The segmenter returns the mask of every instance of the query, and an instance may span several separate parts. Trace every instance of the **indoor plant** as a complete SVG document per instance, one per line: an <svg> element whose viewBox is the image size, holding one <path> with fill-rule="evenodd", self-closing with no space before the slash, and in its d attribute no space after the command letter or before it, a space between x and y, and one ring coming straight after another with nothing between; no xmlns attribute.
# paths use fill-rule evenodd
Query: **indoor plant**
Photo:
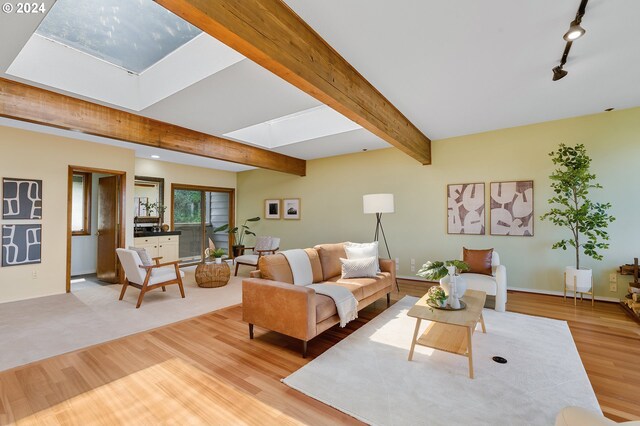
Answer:
<svg viewBox="0 0 640 426"><path fill-rule="evenodd" d="M214 258L216 263L220 264L222 262L222 258L226 253L226 249L222 248L217 248L208 252L210 258Z"/></svg>
<svg viewBox="0 0 640 426"><path fill-rule="evenodd" d="M438 286L433 286L429 288L427 295L427 299L437 306L442 307L446 306L447 295L442 287Z"/></svg>
<svg viewBox="0 0 640 426"><path fill-rule="evenodd" d="M429 261L423 265L416 275L431 281L439 281L447 296L448 297L451 292L450 282L452 273L456 278L456 293L459 298L463 296L466 290L466 283L459 275L460 272L469 270L469 265L463 261L457 260L449 260L445 261Z"/></svg>
<svg viewBox="0 0 640 426"><path fill-rule="evenodd" d="M541 220L550 220L553 224L569 229L572 237L553 243L552 249L561 248L566 251L568 245L574 247L575 253L575 267L566 266L565 282L566 288L573 288L574 280L578 291L588 291L592 286L592 269L581 267L580 258L581 250L586 255L596 260L600 260L604 257L596 251L609 248L607 228L615 219L606 211L611 207L611 203L604 203L594 202L589 199L589 190L603 188L596 180L596 176L590 172L591 159L587 154L584 145L579 144L574 147L560 144L558 150L550 153L553 164L559 166L550 176L552 189L555 195L548 200L549 204L557 206L541 216Z"/></svg>
<svg viewBox="0 0 640 426"><path fill-rule="evenodd" d="M241 227L237 227L229 228L229 224L223 225L214 229L213 232L217 232L226 231L230 234L233 234L233 238L234 244L232 245L233 253L234 257L241 255L244 248L244 237L247 235L251 235L255 236L256 234L250 230L249 226L247 226L247 222L256 222L260 220L260 217L254 217L246 220Z"/></svg>

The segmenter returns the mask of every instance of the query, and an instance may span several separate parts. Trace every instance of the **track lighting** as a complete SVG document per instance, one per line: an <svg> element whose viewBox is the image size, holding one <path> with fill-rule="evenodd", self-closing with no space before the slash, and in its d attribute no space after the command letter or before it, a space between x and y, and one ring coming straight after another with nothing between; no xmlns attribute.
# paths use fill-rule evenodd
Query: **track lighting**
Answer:
<svg viewBox="0 0 640 426"><path fill-rule="evenodd" d="M562 79L569 73L563 68L567 61L569 52L574 41L581 37L585 33L585 29L580 26L583 17L584 17L588 0L581 0L581 2L574 20L570 23L570 27L563 37L567 41L559 66L552 68L553 75L552 80L555 81Z"/></svg>
<svg viewBox="0 0 640 426"><path fill-rule="evenodd" d="M553 69L553 81L556 81L561 79L567 75L569 73L565 70L563 70L562 66L558 66L554 68Z"/></svg>
<svg viewBox="0 0 640 426"><path fill-rule="evenodd" d="M570 25L569 30L564 34L563 38L567 41L573 41L579 38L584 35L585 31L581 26L579 20L575 19L577 20L572 21Z"/></svg>

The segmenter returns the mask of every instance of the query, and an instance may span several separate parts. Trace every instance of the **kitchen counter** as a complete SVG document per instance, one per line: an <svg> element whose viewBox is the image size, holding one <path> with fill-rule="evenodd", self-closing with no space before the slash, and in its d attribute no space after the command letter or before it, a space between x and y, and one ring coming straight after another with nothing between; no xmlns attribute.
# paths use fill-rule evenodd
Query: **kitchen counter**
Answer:
<svg viewBox="0 0 640 426"><path fill-rule="evenodd" d="M181 235L181 231L165 231L167 232L160 231L156 232L150 231L140 231L138 232L134 231L134 236L135 238L142 237L149 237L170 236L177 236Z"/></svg>

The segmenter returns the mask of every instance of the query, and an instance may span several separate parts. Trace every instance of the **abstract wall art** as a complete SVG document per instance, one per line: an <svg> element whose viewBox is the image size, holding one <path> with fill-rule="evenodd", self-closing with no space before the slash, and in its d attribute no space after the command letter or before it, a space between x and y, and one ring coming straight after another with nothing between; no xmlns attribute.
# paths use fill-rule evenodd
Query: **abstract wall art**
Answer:
<svg viewBox="0 0 640 426"><path fill-rule="evenodd" d="M3 219L42 219L42 180L17 179L11 178L3 178Z"/></svg>
<svg viewBox="0 0 640 426"><path fill-rule="evenodd" d="M27 225L2 225L2 267L41 263L41 252L42 230L41 225L31 224Z"/></svg>
<svg viewBox="0 0 640 426"><path fill-rule="evenodd" d="M451 184L447 186L447 234L485 235L485 183L470 183L468 184Z"/></svg>
<svg viewBox="0 0 640 426"><path fill-rule="evenodd" d="M490 235L515 236L534 236L534 198L533 181L523 181L495 182L490 183Z"/></svg>

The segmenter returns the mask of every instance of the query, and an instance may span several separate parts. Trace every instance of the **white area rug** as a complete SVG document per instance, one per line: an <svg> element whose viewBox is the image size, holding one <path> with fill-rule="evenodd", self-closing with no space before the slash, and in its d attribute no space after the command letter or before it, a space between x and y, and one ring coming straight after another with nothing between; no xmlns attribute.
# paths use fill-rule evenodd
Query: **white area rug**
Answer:
<svg viewBox="0 0 640 426"><path fill-rule="evenodd" d="M287 385L365 422L376 425L553 425L556 414L565 406L579 406L601 413L598 403L578 354L566 322L511 313L499 313L492 310L483 310L488 334L482 334L478 325L473 344L475 380L468 378L468 358L417 346L412 363L407 358L415 323L406 313L418 299L407 296L311 362L282 381ZM496 355L504 357L509 361L504 365L494 363L491 358ZM423 321L421 333L429 322Z"/></svg>
<svg viewBox="0 0 640 426"><path fill-rule="evenodd" d="M186 275L183 281L186 298L182 299L177 285L168 285L166 293L158 289L146 294L140 309L135 308L140 291L133 287L129 287L122 301L118 301L121 285L86 285L72 286L72 293L8 303L0 305L0 341L2 345L0 352L0 371L28 363L168 324L241 303L242 291L242 277L232 277L227 286L216 288L199 288L194 279L195 267L182 268Z"/></svg>

